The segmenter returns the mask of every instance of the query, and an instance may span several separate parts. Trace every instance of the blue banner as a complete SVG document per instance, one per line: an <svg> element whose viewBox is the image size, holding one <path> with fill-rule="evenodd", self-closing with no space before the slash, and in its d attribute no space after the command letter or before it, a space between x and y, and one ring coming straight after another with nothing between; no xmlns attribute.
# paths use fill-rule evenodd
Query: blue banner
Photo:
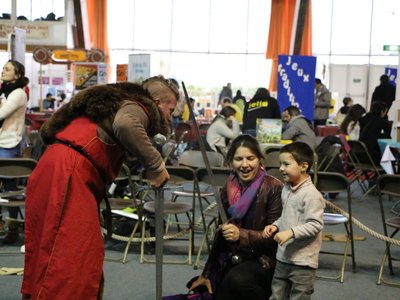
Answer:
<svg viewBox="0 0 400 300"><path fill-rule="evenodd" d="M385 67L385 73L389 78L389 83L390 83L395 86L396 86L397 72L397 68L395 68Z"/></svg>
<svg viewBox="0 0 400 300"><path fill-rule="evenodd" d="M280 106L281 112L287 107L293 105L299 107L302 113L308 120L313 121L314 115L314 99L315 81L316 61L316 57L308 56L301 56L295 55L291 56L287 55L278 55L278 93L277 98Z"/></svg>

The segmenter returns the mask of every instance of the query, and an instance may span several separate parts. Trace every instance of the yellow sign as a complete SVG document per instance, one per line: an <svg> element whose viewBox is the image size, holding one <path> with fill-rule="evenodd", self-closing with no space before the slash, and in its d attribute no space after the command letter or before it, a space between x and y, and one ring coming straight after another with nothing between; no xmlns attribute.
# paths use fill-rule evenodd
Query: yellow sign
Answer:
<svg viewBox="0 0 400 300"><path fill-rule="evenodd" d="M87 51L81 50L55 50L51 53L53 53L53 59L56 60L66 60L70 62L85 61L87 57L86 52Z"/></svg>

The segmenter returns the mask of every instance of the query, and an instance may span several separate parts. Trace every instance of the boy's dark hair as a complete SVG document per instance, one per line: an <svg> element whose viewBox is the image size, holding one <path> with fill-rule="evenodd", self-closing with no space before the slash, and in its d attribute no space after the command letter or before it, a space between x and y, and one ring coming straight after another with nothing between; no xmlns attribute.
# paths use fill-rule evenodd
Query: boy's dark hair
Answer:
<svg viewBox="0 0 400 300"><path fill-rule="evenodd" d="M314 151L306 143L300 142L293 142L293 143L285 145L285 146L281 148L280 153L290 153L298 164L305 162L309 165L306 172L309 173L314 161Z"/></svg>

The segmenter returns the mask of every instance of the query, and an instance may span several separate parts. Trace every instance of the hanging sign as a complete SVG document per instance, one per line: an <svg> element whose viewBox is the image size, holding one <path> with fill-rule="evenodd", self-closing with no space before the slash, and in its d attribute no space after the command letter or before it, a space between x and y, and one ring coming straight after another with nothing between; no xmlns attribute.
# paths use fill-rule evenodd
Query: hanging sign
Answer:
<svg viewBox="0 0 400 300"><path fill-rule="evenodd" d="M309 120L312 121L314 117L314 97L315 81L316 61L316 57L309 56L287 55L278 55L278 93L277 98L282 112L287 107L293 105L298 107L303 115Z"/></svg>

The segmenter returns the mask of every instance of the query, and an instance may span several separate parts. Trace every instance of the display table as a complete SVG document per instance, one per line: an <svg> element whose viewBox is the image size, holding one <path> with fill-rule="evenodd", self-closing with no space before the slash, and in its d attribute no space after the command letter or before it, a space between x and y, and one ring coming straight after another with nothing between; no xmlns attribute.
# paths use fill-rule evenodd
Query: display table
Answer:
<svg viewBox="0 0 400 300"><path fill-rule="evenodd" d="M400 143L395 140L389 139L378 139L378 144L380 148L381 153L383 154L387 146L395 148L400 148Z"/></svg>
<svg viewBox="0 0 400 300"><path fill-rule="evenodd" d="M382 155L381 161L380 164L387 174L396 174L400 171L398 169L399 155L399 151L395 149L400 149L400 143L394 140L388 139L378 139L378 144L380 148Z"/></svg>
<svg viewBox="0 0 400 300"><path fill-rule="evenodd" d="M335 125L318 125L315 131L316 135L319 136L324 136L322 137L333 135L337 135L338 129L339 131L339 126Z"/></svg>
<svg viewBox="0 0 400 300"><path fill-rule="evenodd" d="M31 128L29 129L34 130L39 130L43 123L47 121L51 116L53 114L49 113L45 113L41 112L43 113L26 113L26 119L28 119L30 123Z"/></svg>

